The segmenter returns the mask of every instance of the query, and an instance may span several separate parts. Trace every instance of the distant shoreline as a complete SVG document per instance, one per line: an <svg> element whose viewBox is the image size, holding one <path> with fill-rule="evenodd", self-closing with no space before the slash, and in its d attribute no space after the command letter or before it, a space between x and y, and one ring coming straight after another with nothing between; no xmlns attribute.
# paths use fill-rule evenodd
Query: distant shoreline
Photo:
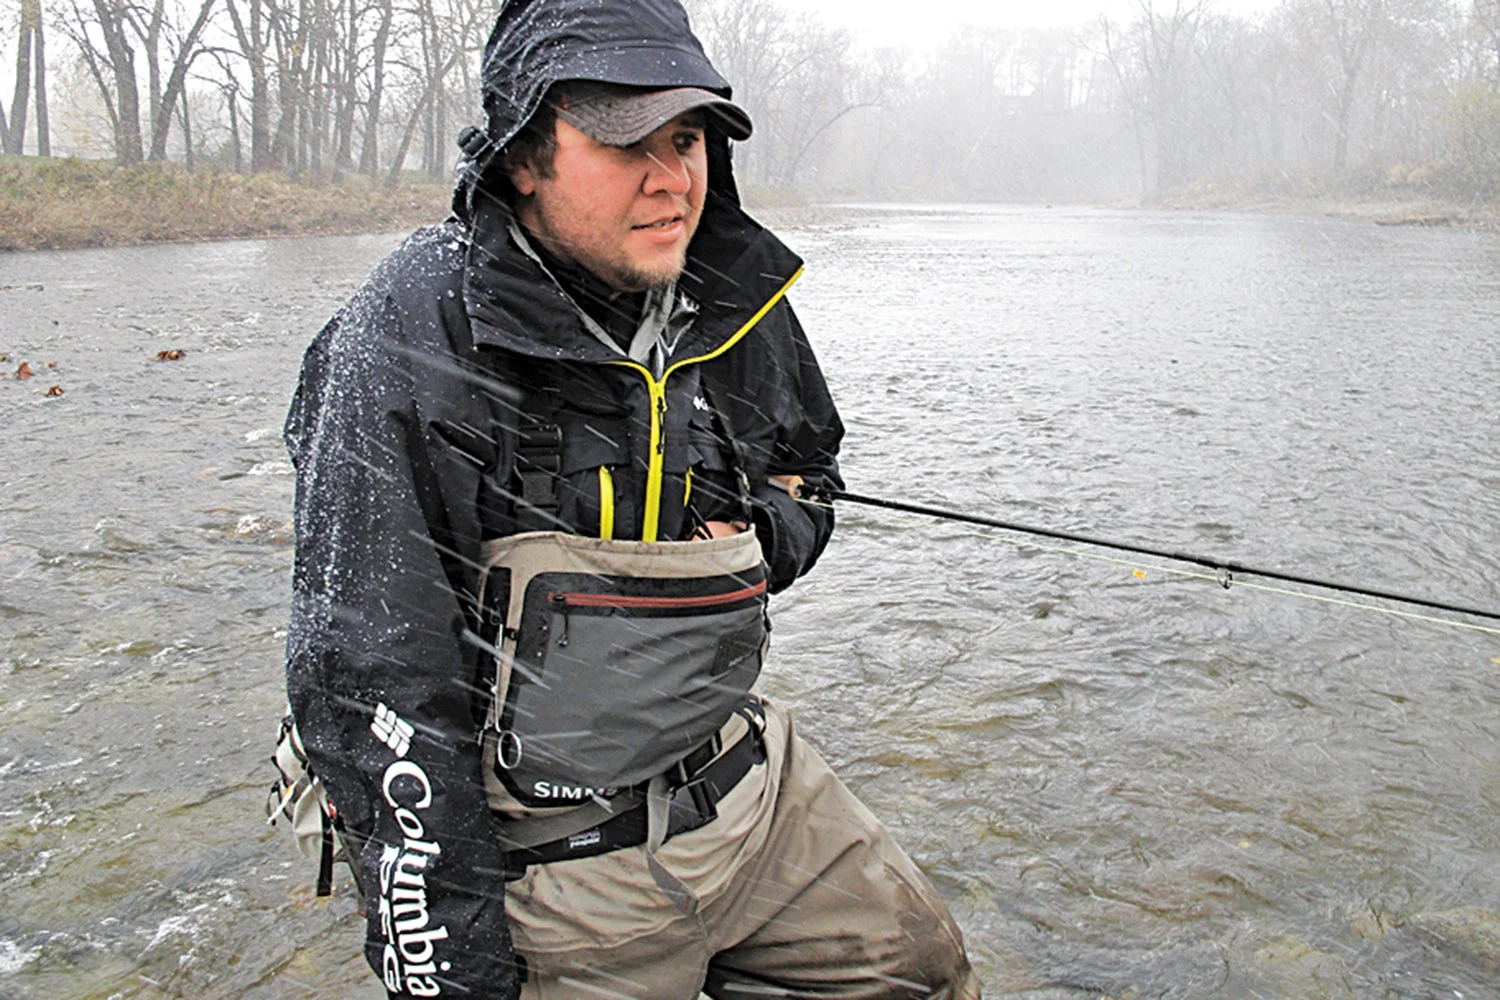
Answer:
<svg viewBox="0 0 1500 1000"><path fill-rule="evenodd" d="M335 185L326 181L299 182L277 174L244 175L209 169L190 173L175 165L151 164L121 169L106 161L0 156L0 251L75 249L218 240L395 232L441 221L449 212L449 184L411 181L392 187L359 176ZM1343 193L1290 193L1197 184L1147 204L1115 204L1108 207L1169 211L1233 211L1317 215L1360 220L1387 226L1452 227L1500 231L1500 203L1463 204L1415 192ZM752 211L786 221L821 215L828 206L796 191L762 190L749 186L745 194Z"/></svg>
<svg viewBox="0 0 1500 1000"><path fill-rule="evenodd" d="M362 234L401 230L443 219L448 212L451 187L446 183L405 183L390 187L359 176L336 185L325 181L299 182L278 174L243 175L208 168L191 173L176 165L153 164L121 169L106 161L4 156L0 158L0 251L79 249L164 243L291 236Z"/></svg>
<svg viewBox="0 0 1500 1000"><path fill-rule="evenodd" d="M1500 231L1500 202L1463 198L1454 192L1462 186L1452 183L1421 184L1371 177L1367 172L1325 177L1282 177L1198 182L1171 191L1145 206L1164 210L1227 211L1325 216L1366 221L1386 226L1452 227Z"/></svg>
<svg viewBox="0 0 1500 1000"><path fill-rule="evenodd" d="M1456 228L1500 232L1500 207L1494 204L1468 205L1424 199L1360 201L1334 197L1317 199L1297 198L1248 199L1240 203L1212 201L1197 203L1189 200L1147 205L1143 207L1164 211L1226 211L1289 215L1312 215L1367 222L1388 227Z"/></svg>

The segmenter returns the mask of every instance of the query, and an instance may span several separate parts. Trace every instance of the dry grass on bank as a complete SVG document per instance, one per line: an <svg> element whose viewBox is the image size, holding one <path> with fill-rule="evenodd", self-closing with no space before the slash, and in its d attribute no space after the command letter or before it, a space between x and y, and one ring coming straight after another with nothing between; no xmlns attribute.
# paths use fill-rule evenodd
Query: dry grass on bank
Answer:
<svg viewBox="0 0 1500 1000"><path fill-rule="evenodd" d="M206 168L190 174L175 164L149 164L121 169L106 161L0 156L0 250L56 249L267 236L364 233L404 229L445 218L450 191L447 185L407 184L392 189L360 177L338 185L323 182L298 183L278 174L240 175Z"/></svg>
<svg viewBox="0 0 1500 1000"><path fill-rule="evenodd" d="M1365 167L1340 173L1316 174L1265 171L1198 181L1171 190L1149 203L1152 207L1181 210L1250 211L1324 215L1401 226L1447 226L1500 231L1500 201L1490 199L1485 193L1491 186L1461 172L1426 166L1399 166Z"/></svg>

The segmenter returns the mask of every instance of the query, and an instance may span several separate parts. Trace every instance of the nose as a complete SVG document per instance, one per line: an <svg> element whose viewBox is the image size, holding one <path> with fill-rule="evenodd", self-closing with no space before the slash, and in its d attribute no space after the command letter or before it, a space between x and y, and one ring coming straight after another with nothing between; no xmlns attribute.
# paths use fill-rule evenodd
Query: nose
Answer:
<svg viewBox="0 0 1500 1000"><path fill-rule="evenodd" d="M655 144L645 150L647 171L643 183L643 193L650 195L660 192L666 192L678 197L685 197L691 188L692 178L687 164L671 143Z"/></svg>

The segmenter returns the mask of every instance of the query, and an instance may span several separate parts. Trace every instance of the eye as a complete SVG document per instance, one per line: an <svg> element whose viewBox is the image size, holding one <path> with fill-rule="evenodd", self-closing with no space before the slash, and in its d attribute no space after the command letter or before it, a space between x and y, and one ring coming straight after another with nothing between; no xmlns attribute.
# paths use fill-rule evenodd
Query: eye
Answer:
<svg viewBox="0 0 1500 1000"><path fill-rule="evenodd" d="M674 146L678 152L684 154L690 151L703 140L703 131L696 129L686 129L676 133L673 138Z"/></svg>

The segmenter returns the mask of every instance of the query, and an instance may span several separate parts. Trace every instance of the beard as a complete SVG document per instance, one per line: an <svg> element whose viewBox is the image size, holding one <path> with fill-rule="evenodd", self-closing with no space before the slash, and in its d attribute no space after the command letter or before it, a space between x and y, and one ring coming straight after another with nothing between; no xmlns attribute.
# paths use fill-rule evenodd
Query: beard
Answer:
<svg viewBox="0 0 1500 1000"><path fill-rule="evenodd" d="M634 293L668 288L678 280L686 264L687 248L701 218L701 209L690 205L684 206L683 219L686 229L683 239L667 252L632 254L625 238L611 235L622 231L599 225L576 211L568 204L557 205L545 198L533 198L521 214L523 223L531 236L541 241L550 253L585 268L605 283L620 291Z"/></svg>

